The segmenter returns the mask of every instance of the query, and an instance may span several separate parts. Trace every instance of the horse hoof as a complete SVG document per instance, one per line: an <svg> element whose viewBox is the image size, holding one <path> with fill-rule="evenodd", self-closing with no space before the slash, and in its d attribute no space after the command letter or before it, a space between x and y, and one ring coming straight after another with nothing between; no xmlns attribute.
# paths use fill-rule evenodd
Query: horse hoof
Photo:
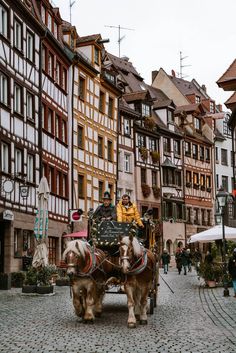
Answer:
<svg viewBox="0 0 236 353"><path fill-rule="evenodd" d="M140 321L140 315L135 315L136 320L139 321Z"/></svg>
<svg viewBox="0 0 236 353"><path fill-rule="evenodd" d="M147 325L147 320L140 320L140 325Z"/></svg>
<svg viewBox="0 0 236 353"><path fill-rule="evenodd" d="M101 318L102 313L101 312L97 312L96 314L95 312L95 317L97 318Z"/></svg>
<svg viewBox="0 0 236 353"><path fill-rule="evenodd" d="M136 328L136 323L128 323L127 327L128 325L128 328Z"/></svg>

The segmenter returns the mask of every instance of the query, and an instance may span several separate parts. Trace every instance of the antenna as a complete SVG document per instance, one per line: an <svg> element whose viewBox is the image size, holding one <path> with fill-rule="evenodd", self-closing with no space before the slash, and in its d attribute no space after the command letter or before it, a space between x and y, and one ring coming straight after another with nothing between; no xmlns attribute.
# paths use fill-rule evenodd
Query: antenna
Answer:
<svg viewBox="0 0 236 353"><path fill-rule="evenodd" d="M69 4L70 16L70 24L71 22L72 13L72 9L73 5L77 2L74 0L75 1L69 0Z"/></svg>
<svg viewBox="0 0 236 353"><path fill-rule="evenodd" d="M183 60L184 60L189 56L184 56L183 58L182 53L180 50L180 74L179 74L181 79L186 78L184 77L188 77L188 75L183 76L183 70L181 70L185 67L188 67L192 65L183 65Z"/></svg>
<svg viewBox="0 0 236 353"><path fill-rule="evenodd" d="M121 37L120 29L121 31L121 29L126 30L133 30L134 32L134 29L123 27L119 26L121 25L115 26L104 25L106 26L104 27L114 28L118 29L118 39L117 43L118 41L119 53L119 58L120 56L120 45L121 41L125 38L125 35Z"/></svg>

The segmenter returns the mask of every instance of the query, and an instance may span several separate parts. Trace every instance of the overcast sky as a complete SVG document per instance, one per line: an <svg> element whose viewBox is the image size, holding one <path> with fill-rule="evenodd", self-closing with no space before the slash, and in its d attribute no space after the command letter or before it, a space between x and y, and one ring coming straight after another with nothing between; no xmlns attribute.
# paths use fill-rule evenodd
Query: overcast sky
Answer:
<svg viewBox="0 0 236 353"><path fill-rule="evenodd" d="M173 68L177 75L180 71L180 51L185 58L181 64L186 65L182 70L186 80L196 79L201 85L205 83L209 95L218 103L224 103L232 93L221 90L215 83L236 57L236 0L103 0L75 0L71 13L71 23L77 27L77 32L81 36L99 33L105 38L109 38L111 43L105 44L106 50L115 55L119 56L118 37L118 29L104 26L125 27L133 30L121 29L121 37L126 36L122 39L120 48L121 56L127 56L147 83L151 84L151 72L161 67L169 74ZM69 21L70 17L69 5L71 0L53 0L54 5L59 7L62 18Z"/></svg>

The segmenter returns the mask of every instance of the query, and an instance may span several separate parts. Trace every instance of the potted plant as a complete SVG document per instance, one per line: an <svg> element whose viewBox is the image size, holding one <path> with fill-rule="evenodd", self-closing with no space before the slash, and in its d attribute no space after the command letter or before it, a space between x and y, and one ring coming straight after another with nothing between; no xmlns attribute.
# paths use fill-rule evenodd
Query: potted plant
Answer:
<svg viewBox="0 0 236 353"><path fill-rule="evenodd" d="M156 124L155 123L154 119L151 117L145 117L144 122L144 127L148 129L153 130Z"/></svg>
<svg viewBox="0 0 236 353"><path fill-rule="evenodd" d="M155 185L152 186L153 193L155 198L159 198L160 196L160 188Z"/></svg>
<svg viewBox="0 0 236 353"><path fill-rule="evenodd" d="M139 148L139 151L142 159L145 160L148 158L148 151L146 147L143 146Z"/></svg>
<svg viewBox="0 0 236 353"><path fill-rule="evenodd" d="M21 288L23 285L24 279L25 281L25 276L24 272L20 271L19 272L15 272L11 273L11 285L12 287Z"/></svg>
<svg viewBox="0 0 236 353"><path fill-rule="evenodd" d="M22 292L25 293L36 293L37 283L37 269L31 266L29 266L27 271L24 283L22 287Z"/></svg>
<svg viewBox="0 0 236 353"><path fill-rule="evenodd" d="M186 187L191 187L191 182L187 181L186 183Z"/></svg>
<svg viewBox="0 0 236 353"><path fill-rule="evenodd" d="M141 185L143 196L146 198L150 195L151 191L151 190L150 186L144 183L141 184Z"/></svg>
<svg viewBox="0 0 236 353"><path fill-rule="evenodd" d="M152 158L153 163L157 163L159 161L160 157L160 155L158 151L151 151L150 154Z"/></svg>
<svg viewBox="0 0 236 353"><path fill-rule="evenodd" d="M205 282L208 286L209 287L213 288L216 287L216 279L217 275L214 266L214 264L205 263L201 263L199 270L199 273L201 277L205 280Z"/></svg>
<svg viewBox="0 0 236 353"><path fill-rule="evenodd" d="M52 275L54 275L56 270L55 267L56 266L47 265L49 266L43 266L37 269L37 284L36 292L39 294L48 294L53 293L52 279Z"/></svg>

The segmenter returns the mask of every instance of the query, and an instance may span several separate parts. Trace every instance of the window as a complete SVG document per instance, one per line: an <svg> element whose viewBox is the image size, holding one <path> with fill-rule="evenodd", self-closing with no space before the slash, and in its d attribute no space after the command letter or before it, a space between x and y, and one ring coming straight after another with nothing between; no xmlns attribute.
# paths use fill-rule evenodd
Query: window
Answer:
<svg viewBox="0 0 236 353"><path fill-rule="evenodd" d="M150 115L151 109L149 105L142 103L142 116L145 117L150 117Z"/></svg>
<svg viewBox="0 0 236 353"><path fill-rule="evenodd" d="M60 195L60 191L61 177L61 172L58 172L57 170L56 177L56 194L59 195Z"/></svg>
<svg viewBox="0 0 236 353"><path fill-rule="evenodd" d="M8 88L9 84L8 77L1 72L0 73L0 102L6 105L8 104L8 93L9 89Z"/></svg>
<svg viewBox="0 0 236 353"><path fill-rule="evenodd" d="M67 71L68 70L64 69L62 71L62 87L66 92L67 88Z"/></svg>
<svg viewBox="0 0 236 353"><path fill-rule="evenodd" d="M103 113L104 113L105 99L105 93L101 91L100 90L99 105L99 111Z"/></svg>
<svg viewBox="0 0 236 353"><path fill-rule="evenodd" d="M232 150L230 155L231 157L231 167L235 166L234 165L234 153Z"/></svg>
<svg viewBox="0 0 236 353"><path fill-rule="evenodd" d="M201 187L205 187L205 176L206 175L202 174L200 176L200 183Z"/></svg>
<svg viewBox="0 0 236 353"><path fill-rule="evenodd" d="M223 134L228 137L231 137L231 129L228 125L228 120L230 119L226 118L225 119L223 122Z"/></svg>
<svg viewBox="0 0 236 353"><path fill-rule="evenodd" d="M216 174L216 189L219 189L219 176L220 175Z"/></svg>
<svg viewBox="0 0 236 353"><path fill-rule="evenodd" d="M48 55L48 69L47 71L48 75L52 77L53 79L53 68L54 70L53 65L53 56L50 52Z"/></svg>
<svg viewBox="0 0 236 353"><path fill-rule="evenodd" d="M44 24L46 23L46 10L44 6L42 6L41 9L41 17Z"/></svg>
<svg viewBox="0 0 236 353"><path fill-rule="evenodd" d="M214 102L210 101L210 112L213 113L215 112L215 106Z"/></svg>
<svg viewBox="0 0 236 353"><path fill-rule="evenodd" d="M20 115L22 112L22 87L21 87L16 84L15 83L14 92L14 108L15 112L19 113Z"/></svg>
<svg viewBox="0 0 236 353"><path fill-rule="evenodd" d="M132 172L131 171L131 156L130 154L126 154L125 152L124 157L124 171L128 173Z"/></svg>
<svg viewBox="0 0 236 353"><path fill-rule="evenodd" d="M61 134L60 139L65 143L67 143L67 121L66 121L63 119L61 119Z"/></svg>
<svg viewBox="0 0 236 353"><path fill-rule="evenodd" d="M7 173L11 172L10 171L10 147L7 143L3 142L2 141L1 148L1 171Z"/></svg>
<svg viewBox="0 0 236 353"><path fill-rule="evenodd" d="M79 97L81 100L85 100L85 80L84 78L80 76L79 79Z"/></svg>
<svg viewBox="0 0 236 353"><path fill-rule="evenodd" d="M198 104L200 103L200 97L199 96L195 96L195 103Z"/></svg>
<svg viewBox="0 0 236 353"><path fill-rule="evenodd" d="M194 208L193 212L194 210L194 224L199 224L199 209L198 208Z"/></svg>
<svg viewBox="0 0 236 353"><path fill-rule="evenodd" d="M58 26L56 22L54 22L54 35L57 40L58 38Z"/></svg>
<svg viewBox="0 0 236 353"><path fill-rule="evenodd" d="M78 147L79 148L83 149L84 147L84 128L82 126L78 125L77 130L77 137L78 135L77 139Z"/></svg>
<svg viewBox="0 0 236 353"><path fill-rule="evenodd" d="M46 70L46 49L44 45L42 45L42 59L41 57L42 61L42 69L45 70Z"/></svg>
<svg viewBox="0 0 236 353"><path fill-rule="evenodd" d="M196 130L200 131L201 129L201 122L199 118L195 117L194 120L194 126Z"/></svg>
<svg viewBox="0 0 236 353"><path fill-rule="evenodd" d="M183 219L183 205L179 203L176 203L176 219L180 220Z"/></svg>
<svg viewBox="0 0 236 353"><path fill-rule="evenodd" d="M174 185L174 170L171 168L163 168L163 184L166 185Z"/></svg>
<svg viewBox="0 0 236 353"><path fill-rule="evenodd" d="M191 156L191 146L190 142L185 142L185 155L187 156Z"/></svg>
<svg viewBox="0 0 236 353"><path fill-rule="evenodd" d="M189 186L187 184L191 184L192 180L192 175L191 171L186 171L186 182L186 186Z"/></svg>
<svg viewBox="0 0 236 353"><path fill-rule="evenodd" d="M54 124L53 117L53 111L50 109L48 109L48 115L47 122L48 124L47 128L48 132L53 133L54 129L54 125L53 122Z"/></svg>
<svg viewBox="0 0 236 353"><path fill-rule="evenodd" d="M19 149L15 149L15 174L17 175L22 174L23 168L23 154L22 150Z"/></svg>
<svg viewBox="0 0 236 353"><path fill-rule="evenodd" d="M198 145L194 144L192 146L192 156L194 159L198 159Z"/></svg>
<svg viewBox="0 0 236 353"><path fill-rule="evenodd" d="M114 99L110 97L109 96L108 109L108 114L109 118L112 118L113 117L113 113Z"/></svg>
<svg viewBox="0 0 236 353"><path fill-rule="evenodd" d="M48 14L47 22L47 26L50 31L52 31L52 18L50 14Z"/></svg>
<svg viewBox="0 0 236 353"><path fill-rule="evenodd" d="M226 165L226 166L228 165L227 150L225 149L221 149L221 163L222 165Z"/></svg>
<svg viewBox="0 0 236 353"><path fill-rule="evenodd" d="M196 186L200 185L199 184L199 174L197 173L193 173L193 184Z"/></svg>
<svg viewBox="0 0 236 353"><path fill-rule="evenodd" d="M130 136L131 132L131 124L129 119L124 119L124 133L126 136Z"/></svg>
<svg viewBox="0 0 236 353"><path fill-rule="evenodd" d="M205 225L205 210L203 209L201 209L201 224L204 225Z"/></svg>
<svg viewBox="0 0 236 353"><path fill-rule="evenodd" d="M78 177L78 198L84 198L84 188L85 190L84 181L84 175L79 174Z"/></svg>
<svg viewBox="0 0 236 353"><path fill-rule="evenodd" d="M95 47L94 48L94 62L99 65L99 49Z"/></svg>
<svg viewBox="0 0 236 353"><path fill-rule="evenodd" d="M1 4L0 5L0 34L6 37L8 37L8 12L6 8Z"/></svg>
<svg viewBox="0 0 236 353"><path fill-rule="evenodd" d="M210 162L210 149L208 148L206 148L206 161L209 162Z"/></svg>
<svg viewBox="0 0 236 353"><path fill-rule="evenodd" d="M42 103L42 128L46 128L45 117L46 119L46 107L44 103Z"/></svg>
<svg viewBox="0 0 236 353"><path fill-rule="evenodd" d="M27 30L26 47L26 51L27 49L26 55L27 59L31 60L29 61L34 61L34 37L32 33L28 31Z"/></svg>
<svg viewBox="0 0 236 353"><path fill-rule="evenodd" d="M49 187L52 193L53 192L54 194L55 190L55 185L54 176L55 174L54 169L53 167L49 167L48 177Z"/></svg>
<svg viewBox="0 0 236 353"><path fill-rule="evenodd" d="M211 176L206 176L206 186L207 188L211 188Z"/></svg>
<svg viewBox="0 0 236 353"><path fill-rule="evenodd" d="M104 186L104 182L103 181L99 181L99 201L101 201L103 196Z"/></svg>
<svg viewBox="0 0 236 353"><path fill-rule="evenodd" d="M203 146L200 146L200 160L204 160L204 156L205 150Z"/></svg>
<svg viewBox="0 0 236 353"><path fill-rule="evenodd" d="M59 115L56 114L55 125L55 135L58 139L60 135L60 119Z"/></svg>
<svg viewBox="0 0 236 353"><path fill-rule="evenodd" d="M22 24L18 21L15 18L14 25L14 45L17 49L22 50Z"/></svg>
<svg viewBox="0 0 236 353"><path fill-rule="evenodd" d="M224 191L228 192L228 176L223 176L222 174L222 187L224 190Z"/></svg>
<svg viewBox="0 0 236 353"><path fill-rule="evenodd" d="M157 172L156 171L152 171L152 186L157 186Z"/></svg>
<svg viewBox="0 0 236 353"><path fill-rule="evenodd" d="M61 65L57 60L56 65L55 76L55 80L58 85L60 85L61 81L60 79L61 73Z"/></svg>
<svg viewBox="0 0 236 353"><path fill-rule="evenodd" d="M171 142L169 138L164 137L163 140L163 149L164 153L170 153L171 151Z"/></svg>
<svg viewBox="0 0 236 353"><path fill-rule="evenodd" d="M30 182L34 182L34 156L29 154L28 153L27 160L27 180Z"/></svg>
<svg viewBox="0 0 236 353"><path fill-rule="evenodd" d="M101 158L103 158L103 138L99 136L98 137L98 156Z"/></svg>
<svg viewBox="0 0 236 353"><path fill-rule="evenodd" d="M168 122L173 122L174 120L174 114L173 110L168 110L167 113L167 118Z"/></svg>
<svg viewBox="0 0 236 353"><path fill-rule="evenodd" d="M219 150L218 147L215 147L215 158L217 163L219 161L219 157L218 150Z"/></svg>
<svg viewBox="0 0 236 353"><path fill-rule="evenodd" d="M152 138L149 138L149 150L152 151L156 151L157 149L157 147L156 140Z"/></svg>
<svg viewBox="0 0 236 353"><path fill-rule="evenodd" d="M181 171L175 171L175 185L181 187L182 185Z"/></svg>
<svg viewBox="0 0 236 353"><path fill-rule="evenodd" d="M109 141L108 139L107 148L107 155L108 161L113 161L113 145L112 141Z"/></svg>
<svg viewBox="0 0 236 353"><path fill-rule="evenodd" d="M146 139L144 135L140 135L139 133L138 138L138 145L139 149L141 147L146 147Z"/></svg>
<svg viewBox="0 0 236 353"><path fill-rule="evenodd" d="M211 218L211 210L207 210L207 225L210 226L212 225Z"/></svg>
<svg viewBox="0 0 236 353"><path fill-rule="evenodd" d="M27 118L32 119L34 119L34 97L31 93L27 92L26 103Z"/></svg>
<svg viewBox="0 0 236 353"><path fill-rule="evenodd" d="M181 154L181 145L180 141L176 140L174 140L174 154L180 156Z"/></svg>
<svg viewBox="0 0 236 353"><path fill-rule="evenodd" d="M48 237L48 256L49 264L51 264L55 265L57 262L57 250L58 246L57 245L58 239L54 237Z"/></svg>
<svg viewBox="0 0 236 353"><path fill-rule="evenodd" d="M187 223L191 223L191 209L189 206L186 210L186 219Z"/></svg>
<svg viewBox="0 0 236 353"><path fill-rule="evenodd" d="M142 183L146 184L146 169L145 168L141 168L141 185Z"/></svg>

